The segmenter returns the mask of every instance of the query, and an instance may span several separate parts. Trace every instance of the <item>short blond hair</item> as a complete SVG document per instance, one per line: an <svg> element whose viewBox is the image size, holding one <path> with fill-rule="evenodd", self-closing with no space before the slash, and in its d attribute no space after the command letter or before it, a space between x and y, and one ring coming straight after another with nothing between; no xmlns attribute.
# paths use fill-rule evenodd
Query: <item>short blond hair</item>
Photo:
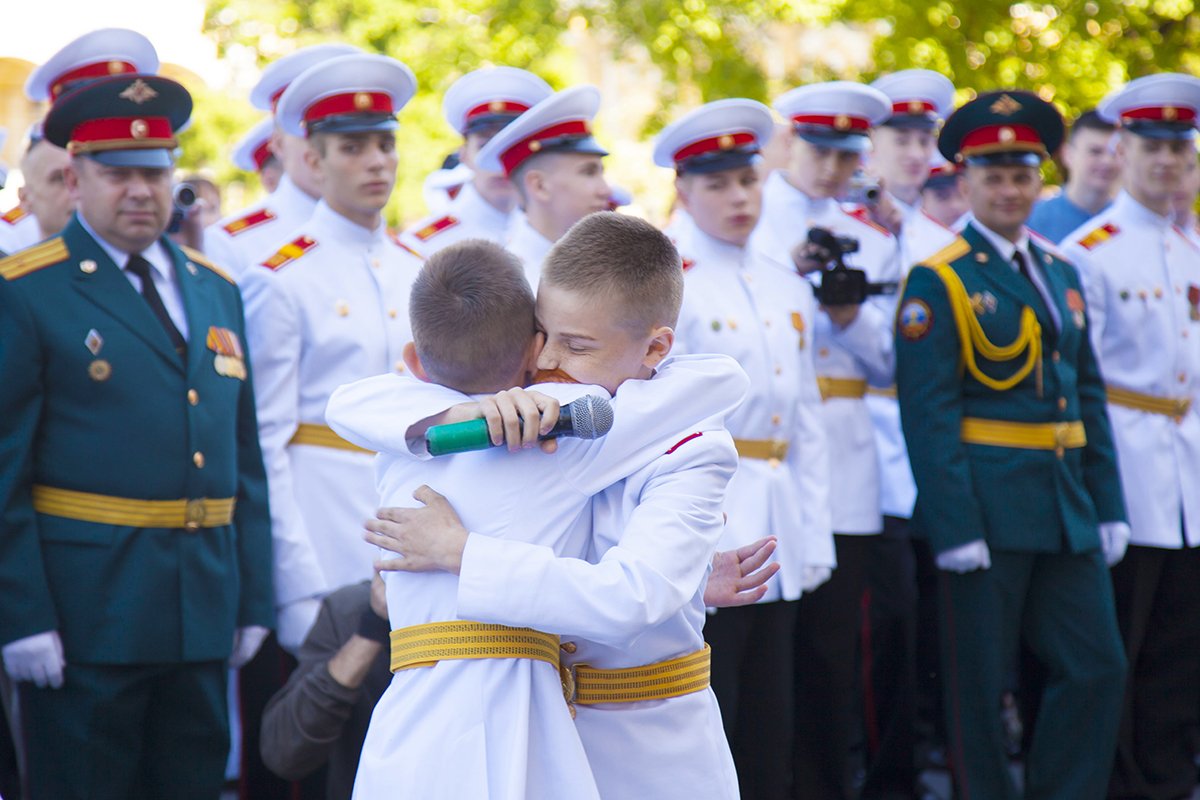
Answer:
<svg viewBox="0 0 1200 800"><path fill-rule="evenodd" d="M422 268L412 287L409 307L415 350L430 380L465 393L490 392L505 390L522 366L535 331L535 308L533 295L519 259L493 242L476 239L453 244L431 256Z"/></svg>
<svg viewBox="0 0 1200 800"><path fill-rule="evenodd" d="M542 280L552 286L591 296L617 299L622 316L621 324L639 336L658 326L676 326L683 296L683 277L680 254L666 235L644 220L615 212L604 211L591 214L578 222L557 242L545 259L542 270Z"/></svg>

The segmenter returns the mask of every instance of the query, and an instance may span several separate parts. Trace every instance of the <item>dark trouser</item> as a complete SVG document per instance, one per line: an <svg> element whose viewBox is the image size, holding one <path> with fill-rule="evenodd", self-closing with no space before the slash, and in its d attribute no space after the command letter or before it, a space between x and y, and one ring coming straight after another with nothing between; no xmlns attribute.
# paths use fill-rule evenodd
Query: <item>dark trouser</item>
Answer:
<svg viewBox="0 0 1200 800"><path fill-rule="evenodd" d="M964 574L941 572L943 651L949 753L958 794L964 800L1016 799L1020 796L1010 776L1000 713L1001 699L1019 638L1023 638L1048 671L1041 706L1027 757L1025 796L1028 800L1095 800L1104 796L1116 740L1125 667L1107 568L1101 554L1048 554L991 551L992 568Z"/></svg>
<svg viewBox="0 0 1200 800"><path fill-rule="evenodd" d="M706 620L704 634L712 650L711 681L721 709L726 735L730 744L738 774L742 797L766 800L781 800L787 796L792 725L792 680L796 601L774 601L743 607L722 609Z"/></svg>
<svg viewBox="0 0 1200 800"><path fill-rule="evenodd" d="M862 644L864 729L867 747L867 771L860 797L864 798L913 797L915 784L916 632L917 590L916 575L916 558L908 532L908 520L889 516L884 518L884 534L874 538L868 557Z"/></svg>
<svg viewBox="0 0 1200 800"><path fill-rule="evenodd" d="M25 734L29 787L32 800L130 800L214 800L221 792L229 743L226 697L227 665L222 661L122 666L66 664L64 686L59 689L39 689L28 683L21 685L21 713Z"/></svg>
<svg viewBox="0 0 1200 800"><path fill-rule="evenodd" d="M856 663L859 642L861 599L865 584L868 553L880 537L834 534L837 565L829 581L800 600L796 629L795 683L795 736L793 762L793 796L799 800L841 800L852 796L850 754L858 727L859 697Z"/></svg>
<svg viewBox="0 0 1200 800"><path fill-rule="evenodd" d="M1130 667L1126 687L1116 758L1108 797L1162 800L1189 797L1196 785L1195 736L1200 706L1200 549L1171 550L1130 545L1124 559L1112 569L1117 616Z"/></svg>
<svg viewBox="0 0 1200 800"><path fill-rule="evenodd" d="M943 702L944 693L941 676L940 639L940 616L938 608L939 582L935 558L928 541L919 535L910 539L915 559L917 591L916 626L916 718L920 742L926 746L941 747L945 742L945 716Z"/></svg>

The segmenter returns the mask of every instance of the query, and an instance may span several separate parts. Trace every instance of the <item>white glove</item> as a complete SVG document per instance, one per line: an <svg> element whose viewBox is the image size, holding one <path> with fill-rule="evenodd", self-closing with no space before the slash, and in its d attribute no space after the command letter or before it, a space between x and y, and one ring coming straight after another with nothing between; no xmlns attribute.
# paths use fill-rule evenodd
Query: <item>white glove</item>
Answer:
<svg viewBox="0 0 1200 800"><path fill-rule="evenodd" d="M320 609L320 599L315 596L294 601L277 608L277 637L280 645L291 654L295 655L315 621Z"/></svg>
<svg viewBox="0 0 1200 800"><path fill-rule="evenodd" d="M941 553L936 556L937 567L942 570L963 574L977 570L991 568L990 552L984 539L978 539L971 542Z"/></svg>
<svg viewBox="0 0 1200 800"><path fill-rule="evenodd" d="M832 568L827 566L811 565L806 565L802 568L801 577L801 583L802 593L810 593L828 581L832 575Z"/></svg>
<svg viewBox="0 0 1200 800"><path fill-rule="evenodd" d="M253 625L239 628L235 631L232 650L229 662L231 669L238 669L252 659L269 633L269 629L261 626Z"/></svg>
<svg viewBox="0 0 1200 800"><path fill-rule="evenodd" d="M1131 529L1127 523L1119 521L1099 523L1099 535L1104 555L1108 566L1113 566L1121 561L1124 556L1131 537Z"/></svg>
<svg viewBox="0 0 1200 800"><path fill-rule="evenodd" d="M56 689L63 685L63 673L65 665L62 641L57 631L47 631L14 641L4 646L2 652L5 669L14 682L30 681L40 688L44 688L48 685Z"/></svg>

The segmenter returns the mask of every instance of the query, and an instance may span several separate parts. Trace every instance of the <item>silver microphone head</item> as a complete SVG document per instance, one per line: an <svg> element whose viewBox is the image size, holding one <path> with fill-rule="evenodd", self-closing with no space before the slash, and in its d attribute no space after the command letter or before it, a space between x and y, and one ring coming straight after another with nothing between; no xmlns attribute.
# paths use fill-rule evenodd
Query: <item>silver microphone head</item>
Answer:
<svg viewBox="0 0 1200 800"><path fill-rule="evenodd" d="M579 398L568 405L571 417L573 433L575 437L585 439L594 439L603 436L609 432L613 424L613 411L611 403L607 398L589 394Z"/></svg>

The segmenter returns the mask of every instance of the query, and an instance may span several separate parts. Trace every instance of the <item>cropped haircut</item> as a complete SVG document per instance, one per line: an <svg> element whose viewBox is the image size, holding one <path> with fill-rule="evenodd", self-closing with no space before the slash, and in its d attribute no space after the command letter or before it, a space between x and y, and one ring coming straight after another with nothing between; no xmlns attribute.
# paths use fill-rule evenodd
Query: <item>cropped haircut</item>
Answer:
<svg viewBox="0 0 1200 800"><path fill-rule="evenodd" d="M535 331L535 301L519 259L493 242L472 238L434 253L425 263L413 284L410 301L410 318L416 352L430 380L465 393L492 392L508 388L522 366Z"/></svg>
<svg viewBox="0 0 1200 800"><path fill-rule="evenodd" d="M648 222L635 217L614 212L603 211L588 215L571 227L550 251L543 264L542 280L549 285L592 297L616 300L621 318L617 321L638 337L658 326L674 326L677 322L683 294L683 276L680 255L669 238Z"/></svg>
<svg viewBox="0 0 1200 800"><path fill-rule="evenodd" d="M1095 109L1090 109L1081 113L1072 124L1069 131L1069 138L1073 138L1078 131L1087 130L1098 131L1104 133L1111 133L1115 131L1116 126L1102 118Z"/></svg>

